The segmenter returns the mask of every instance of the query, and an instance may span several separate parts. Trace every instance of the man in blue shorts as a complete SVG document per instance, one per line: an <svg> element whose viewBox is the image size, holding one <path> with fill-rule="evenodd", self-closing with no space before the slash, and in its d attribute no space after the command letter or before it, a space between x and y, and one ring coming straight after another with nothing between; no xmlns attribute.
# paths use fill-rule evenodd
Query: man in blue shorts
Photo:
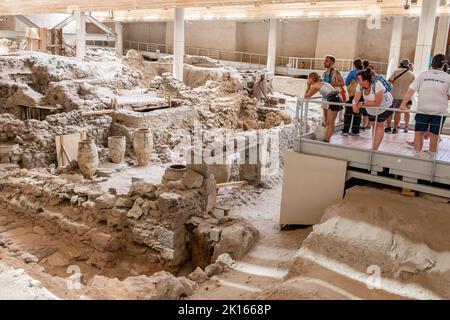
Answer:
<svg viewBox="0 0 450 320"><path fill-rule="evenodd" d="M422 150L424 137L425 133L429 132L430 145L429 146L429 152L433 159L435 158L441 129L446 119L445 115L448 113L448 101L450 98L450 75L446 72L448 67L448 62L443 54L436 54L432 60L432 69L422 72L414 81L405 95L400 108L402 110L407 110L407 104L416 91L418 94L417 113L415 119L416 122L415 127L414 148L419 154Z"/></svg>

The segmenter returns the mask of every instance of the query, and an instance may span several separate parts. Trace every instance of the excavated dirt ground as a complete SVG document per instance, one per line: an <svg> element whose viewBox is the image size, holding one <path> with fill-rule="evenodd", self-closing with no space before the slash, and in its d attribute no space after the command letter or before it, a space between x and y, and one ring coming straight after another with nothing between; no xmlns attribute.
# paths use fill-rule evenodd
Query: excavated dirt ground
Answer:
<svg viewBox="0 0 450 320"><path fill-rule="evenodd" d="M396 189L382 189L371 187L356 187L348 191L345 201L328 208L321 223L312 228L289 231L278 231L277 223L280 187L271 190L264 191L255 204L251 203L239 212L245 216L262 231L263 236L254 249L231 270L220 277L219 284L202 286L203 292L198 291L190 298L195 299L215 298L220 299L234 299L238 293L240 299L375 299L448 299L450 291L449 229L450 225L449 214L450 206L444 199L423 195L413 198L404 196ZM372 270L380 267L380 278Z"/></svg>
<svg viewBox="0 0 450 320"><path fill-rule="evenodd" d="M328 209L321 224L311 228L281 231L278 224L281 187L277 185L270 190L247 187L240 189L223 189L219 194L219 203L227 205L233 202L232 214L243 216L260 231L260 239L252 250L225 272L201 284L188 299L406 299L431 299L447 298L450 291L448 273L450 269L448 231L448 204L421 197L411 198L400 195L397 190L378 190L374 188L358 188L350 190L345 201ZM30 225L13 223L8 230L0 229L0 243L10 242L8 251L0 247L0 264L9 268L24 268L26 275L14 275L22 279L30 276L42 283L33 283L39 288L44 287L57 297L65 299L91 298L67 288L65 269L58 270L61 277L55 277L44 271L44 267L33 263L28 264L15 256L22 256L24 252L37 252L54 248L67 251L71 249L55 240L46 240L45 236L37 236ZM369 290L367 267L373 264L381 266L381 287ZM391 243L392 233L398 238L396 245L387 248L373 243ZM365 245L367 254L362 254L358 260L352 252ZM35 292L30 293L38 297L51 298L43 293ZM12 276L2 271L0 279ZM403 274L395 276L395 270L402 270ZM424 224L423 219L426 215L428 223ZM315 258L311 258L310 251L314 252Z"/></svg>
<svg viewBox="0 0 450 320"><path fill-rule="evenodd" d="M277 221L280 202L281 186L277 185L272 189L256 189L250 186L239 189L221 189L218 202L225 205L236 204L232 207L231 214L240 216L246 219L260 231L260 239L253 249L231 269L201 284L199 288L189 299L249 299L266 288L282 283L282 279L287 273L294 257L295 253L299 248L302 240L311 232L311 228L307 228L288 231L281 231ZM0 228L0 244L4 242L7 248L0 248L0 263L9 267L24 269L26 274L22 277L29 276L39 281L38 288L46 288L54 295L62 299L70 299L91 298L67 288L67 262L58 261L59 252L66 254L75 248L59 241L57 237L42 234L44 232L23 221L16 221L11 218L12 223L6 224L7 219L2 219L2 223L7 225ZM52 265L48 261L43 263L25 263L22 258L24 254L29 253L36 255L47 254L49 250L54 251ZM80 262L76 262L84 276L84 283L98 271ZM110 270L109 276L118 276L122 271L125 276L127 270L117 267ZM107 271L103 270L102 275L108 275ZM8 216L5 212L1 212L1 216ZM65 265L57 267L58 262ZM0 273L0 279L6 275Z"/></svg>

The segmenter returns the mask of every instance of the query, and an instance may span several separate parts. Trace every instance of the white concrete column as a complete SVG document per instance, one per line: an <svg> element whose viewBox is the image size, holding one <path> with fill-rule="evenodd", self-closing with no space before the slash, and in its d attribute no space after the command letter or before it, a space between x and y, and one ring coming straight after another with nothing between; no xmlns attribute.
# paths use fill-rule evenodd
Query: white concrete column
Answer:
<svg viewBox="0 0 450 320"><path fill-rule="evenodd" d="M270 20L270 25L269 36L268 45L267 64L267 68L270 73L275 73L276 62L277 44L277 35L278 19L273 18L271 19Z"/></svg>
<svg viewBox="0 0 450 320"><path fill-rule="evenodd" d="M388 64L387 74L388 78L398 66L399 61L400 57L400 52L402 39L403 27L403 17L394 17L393 22L393 26L391 38L389 57Z"/></svg>
<svg viewBox="0 0 450 320"><path fill-rule="evenodd" d="M76 25L76 57L82 59L84 59L86 51L86 18L83 12L77 11L74 12L74 13Z"/></svg>
<svg viewBox="0 0 450 320"><path fill-rule="evenodd" d="M173 73L175 78L183 82L184 51L185 49L185 36L184 38L185 33L184 12L184 8L175 8L174 34L174 50L173 69Z"/></svg>
<svg viewBox="0 0 450 320"><path fill-rule="evenodd" d="M437 0L425 0L422 2L422 6L417 39L414 63L414 71L416 75L428 69L429 63L432 47L434 31L436 16Z"/></svg>
<svg viewBox="0 0 450 320"><path fill-rule="evenodd" d="M123 26L121 22L115 22L115 30L116 36L115 47L117 51L118 51L120 55L123 55Z"/></svg>
<svg viewBox="0 0 450 320"><path fill-rule="evenodd" d="M450 17L448 16L440 16L438 22L437 32L436 37L434 43L434 48L433 55L440 54L445 54L447 50L447 45L450 23Z"/></svg>

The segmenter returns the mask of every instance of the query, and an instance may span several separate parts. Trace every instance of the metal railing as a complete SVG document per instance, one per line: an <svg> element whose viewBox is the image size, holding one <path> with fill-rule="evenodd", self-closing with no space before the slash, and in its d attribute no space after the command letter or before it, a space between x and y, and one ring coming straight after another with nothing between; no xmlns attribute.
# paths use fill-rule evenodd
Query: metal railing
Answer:
<svg viewBox="0 0 450 320"><path fill-rule="evenodd" d="M277 56L277 66L283 66L288 68L310 70L320 70L324 69L324 64L325 58L295 57ZM342 72L348 72L353 69L353 59L336 59L335 68ZM374 67L376 72L382 74L386 74L387 70L388 64L384 62L371 61L370 64Z"/></svg>
<svg viewBox="0 0 450 320"><path fill-rule="evenodd" d="M223 50L208 48L193 47L185 46L185 54L210 57L217 60L230 61L235 62L246 68L253 69L259 69L264 68L267 63L267 55L263 54L228 50ZM324 58L300 57L277 56L276 61L276 66L289 69L304 70L323 70ZM126 49L132 49L143 52L158 52L164 54L173 54L173 46L165 44L150 43L134 41L127 41ZM353 67L353 59L336 59L335 67L342 72L349 72ZM378 73L382 74L386 74L388 64L384 62L375 62L371 61L371 65L373 65Z"/></svg>
<svg viewBox="0 0 450 320"><path fill-rule="evenodd" d="M159 52L165 54L172 54L173 52L173 47L165 44L150 43L134 41L126 41L127 47L126 45L126 49L132 49L137 51L146 52Z"/></svg>
<svg viewBox="0 0 450 320"><path fill-rule="evenodd" d="M303 139L305 139L313 133L311 130L308 122L309 118L309 112L310 104L327 105L332 104L342 106L343 110L339 112L341 116L337 118L336 128L343 124L344 119L343 115L346 107L353 107L353 105L348 103L344 103L330 102L326 101L321 98L314 98L310 99L302 98L298 98L295 116L295 122L294 139L298 142L298 147L296 151L301 152L301 144ZM441 117L440 128L437 140L438 141L436 150L432 157L427 159L420 159L433 163L430 182L434 181L437 158L439 151L439 144L444 127L445 118L449 118L450 114L448 113L432 113L414 110L403 110L396 108L392 108L372 107L371 109L376 111L375 120L374 122L377 123L379 114L385 111L414 114L423 114L437 116ZM369 150L370 154L368 164L368 168L372 168L372 161L374 152L380 152L372 148ZM352 112L351 116L352 118L350 123L352 123L355 116L363 116L361 115L356 115ZM317 143L322 143L326 145L332 142L325 142L317 141ZM378 128L375 124L373 136ZM415 158L411 156L407 156L405 157Z"/></svg>

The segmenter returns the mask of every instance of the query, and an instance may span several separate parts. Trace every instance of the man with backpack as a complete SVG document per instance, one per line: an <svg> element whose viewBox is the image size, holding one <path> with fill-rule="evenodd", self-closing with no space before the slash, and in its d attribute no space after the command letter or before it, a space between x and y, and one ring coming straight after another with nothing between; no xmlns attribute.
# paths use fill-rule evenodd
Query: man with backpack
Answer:
<svg viewBox="0 0 450 320"><path fill-rule="evenodd" d="M415 79L414 73L410 71L410 63L408 59L404 59L399 63L399 68L394 71L388 80L393 86L392 94L394 99L393 108L398 109L402 102L404 96ZM397 134L400 126L401 114L402 113L396 112L394 114L394 126L391 132L391 123L392 117L389 117L386 121L386 125L385 132L390 133ZM408 132L410 117L410 113L404 113L405 126L404 127L404 133ZM412 104L412 100L408 100L407 105L408 109L410 109Z"/></svg>
<svg viewBox="0 0 450 320"><path fill-rule="evenodd" d="M342 102L348 101L348 94L345 85L344 79L339 71L340 70L335 69L334 66L336 61L335 56L327 55L324 62L324 66L326 69L324 73L322 78L325 83L329 83L336 89L339 94ZM327 110L324 109L324 118L326 124L328 119Z"/></svg>

